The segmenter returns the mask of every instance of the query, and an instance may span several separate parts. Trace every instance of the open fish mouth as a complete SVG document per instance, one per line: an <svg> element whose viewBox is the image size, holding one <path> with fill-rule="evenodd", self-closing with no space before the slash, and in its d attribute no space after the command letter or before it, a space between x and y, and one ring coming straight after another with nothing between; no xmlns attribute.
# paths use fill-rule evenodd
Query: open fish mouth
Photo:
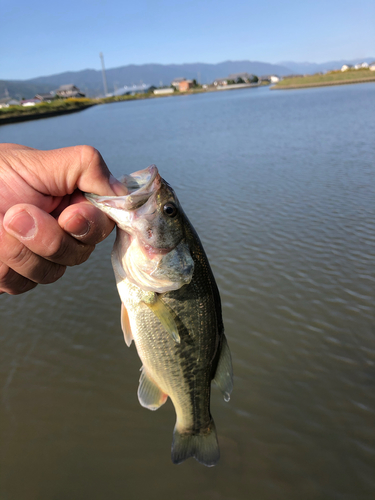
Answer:
<svg viewBox="0 0 375 500"><path fill-rule="evenodd" d="M117 222L116 218L112 217L113 211L117 209L130 211L135 210L146 203L152 194L160 188L161 182L161 178L156 165L151 165L145 169L135 172L131 174L122 176L121 181L128 190L128 194L121 196L100 196L90 193L84 193L86 198L93 204L107 213L112 218Z"/></svg>

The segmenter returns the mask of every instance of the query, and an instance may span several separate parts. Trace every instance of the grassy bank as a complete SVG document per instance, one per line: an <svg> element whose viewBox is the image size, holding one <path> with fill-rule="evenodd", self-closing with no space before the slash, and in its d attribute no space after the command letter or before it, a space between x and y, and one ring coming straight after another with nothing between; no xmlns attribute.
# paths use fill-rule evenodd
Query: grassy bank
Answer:
<svg viewBox="0 0 375 500"><path fill-rule="evenodd" d="M370 82L375 80L375 72L368 69L364 69L360 70L349 70L344 72L338 71L334 71L324 74L309 75L297 77L286 78L270 88L273 89L291 89L335 85Z"/></svg>
<svg viewBox="0 0 375 500"><path fill-rule="evenodd" d="M44 102L31 106L10 106L7 108L0 108L0 124L5 123L9 123L52 116L56 116L62 114L70 113L84 109L98 103L95 100L83 98L77 99L54 100L50 102Z"/></svg>

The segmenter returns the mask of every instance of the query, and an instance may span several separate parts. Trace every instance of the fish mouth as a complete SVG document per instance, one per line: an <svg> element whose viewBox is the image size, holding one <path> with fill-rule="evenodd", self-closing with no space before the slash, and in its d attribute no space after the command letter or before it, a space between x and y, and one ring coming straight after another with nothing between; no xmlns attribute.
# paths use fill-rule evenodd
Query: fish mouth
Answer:
<svg viewBox="0 0 375 500"><path fill-rule="evenodd" d="M104 211L111 218L118 223L124 218L118 214L120 210L133 211L145 204L152 195L160 188L162 180L157 168L154 164L144 169L122 177L121 181L129 193L122 196L101 196L90 193L84 193L85 197L94 205Z"/></svg>

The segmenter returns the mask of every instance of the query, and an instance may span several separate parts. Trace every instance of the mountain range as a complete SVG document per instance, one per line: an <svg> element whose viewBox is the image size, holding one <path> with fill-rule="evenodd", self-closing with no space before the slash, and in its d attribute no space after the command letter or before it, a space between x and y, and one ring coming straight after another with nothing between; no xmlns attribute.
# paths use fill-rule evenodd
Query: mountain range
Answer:
<svg viewBox="0 0 375 500"><path fill-rule="evenodd" d="M353 64L364 61L372 62L375 58L367 58L360 61L334 61L321 64L311 63L297 63L289 61L277 64L253 61L227 61L216 64L200 63L162 65L161 64L128 65L105 70L109 93L125 85L144 83L157 86L168 85L175 77L184 77L188 79L195 79L201 83L210 83L217 79L235 73L245 72L259 76L274 74L281 76L296 74L314 73L331 69L339 68L345 63ZM56 89L61 85L72 83L88 96L92 97L103 95L103 83L101 70L87 69L80 71L68 72L47 76L43 76L26 80L0 80L0 99L7 96L18 99L34 97L38 93L47 93Z"/></svg>
<svg viewBox="0 0 375 500"><path fill-rule="evenodd" d="M369 63L374 62L375 57L369 58L350 60L341 60L333 61L322 63L314 63L304 62L298 63L290 61L279 62L280 66L285 66L291 69L291 73L298 74L314 74L319 72L323 72L331 70L337 70L341 68L344 64L349 64L353 65L365 62Z"/></svg>

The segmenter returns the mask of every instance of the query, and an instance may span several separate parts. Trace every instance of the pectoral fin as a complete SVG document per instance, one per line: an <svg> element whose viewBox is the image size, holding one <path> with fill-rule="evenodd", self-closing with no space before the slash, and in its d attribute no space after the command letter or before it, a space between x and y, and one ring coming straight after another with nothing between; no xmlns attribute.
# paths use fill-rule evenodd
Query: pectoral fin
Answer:
<svg viewBox="0 0 375 500"><path fill-rule="evenodd" d="M153 312L157 317L169 335L170 334L177 344L181 342L181 340L178 331L177 325L173 317L172 311L170 309L162 300L156 293L154 293L151 301L148 296L146 301L146 299L142 300Z"/></svg>
<svg viewBox="0 0 375 500"><path fill-rule="evenodd" d="M150 377L145 370L143 366L140 379L138 390L138 398L141 405L151 410L156 410L166 402L168 395L162 392L160 388L156 384Z"/></svg>
<svg viewBox="0 0 375 500"><path fill-rule="evenodd" d="M214 379L215 382L223 394L224 400L228 402L230 399L230 395L233 389L233 371L232 366L231 355L230 350L225 336L224 334L222 339L220 356Z"/></svg>
<svg viewBox="0 0 375 500"><path fill-rule="evenodd" d="M123 331L125 343L126 343L129 348L131 344L133 339L128 313L126 308L122 302L121 307L121 326Z"/></svg>

